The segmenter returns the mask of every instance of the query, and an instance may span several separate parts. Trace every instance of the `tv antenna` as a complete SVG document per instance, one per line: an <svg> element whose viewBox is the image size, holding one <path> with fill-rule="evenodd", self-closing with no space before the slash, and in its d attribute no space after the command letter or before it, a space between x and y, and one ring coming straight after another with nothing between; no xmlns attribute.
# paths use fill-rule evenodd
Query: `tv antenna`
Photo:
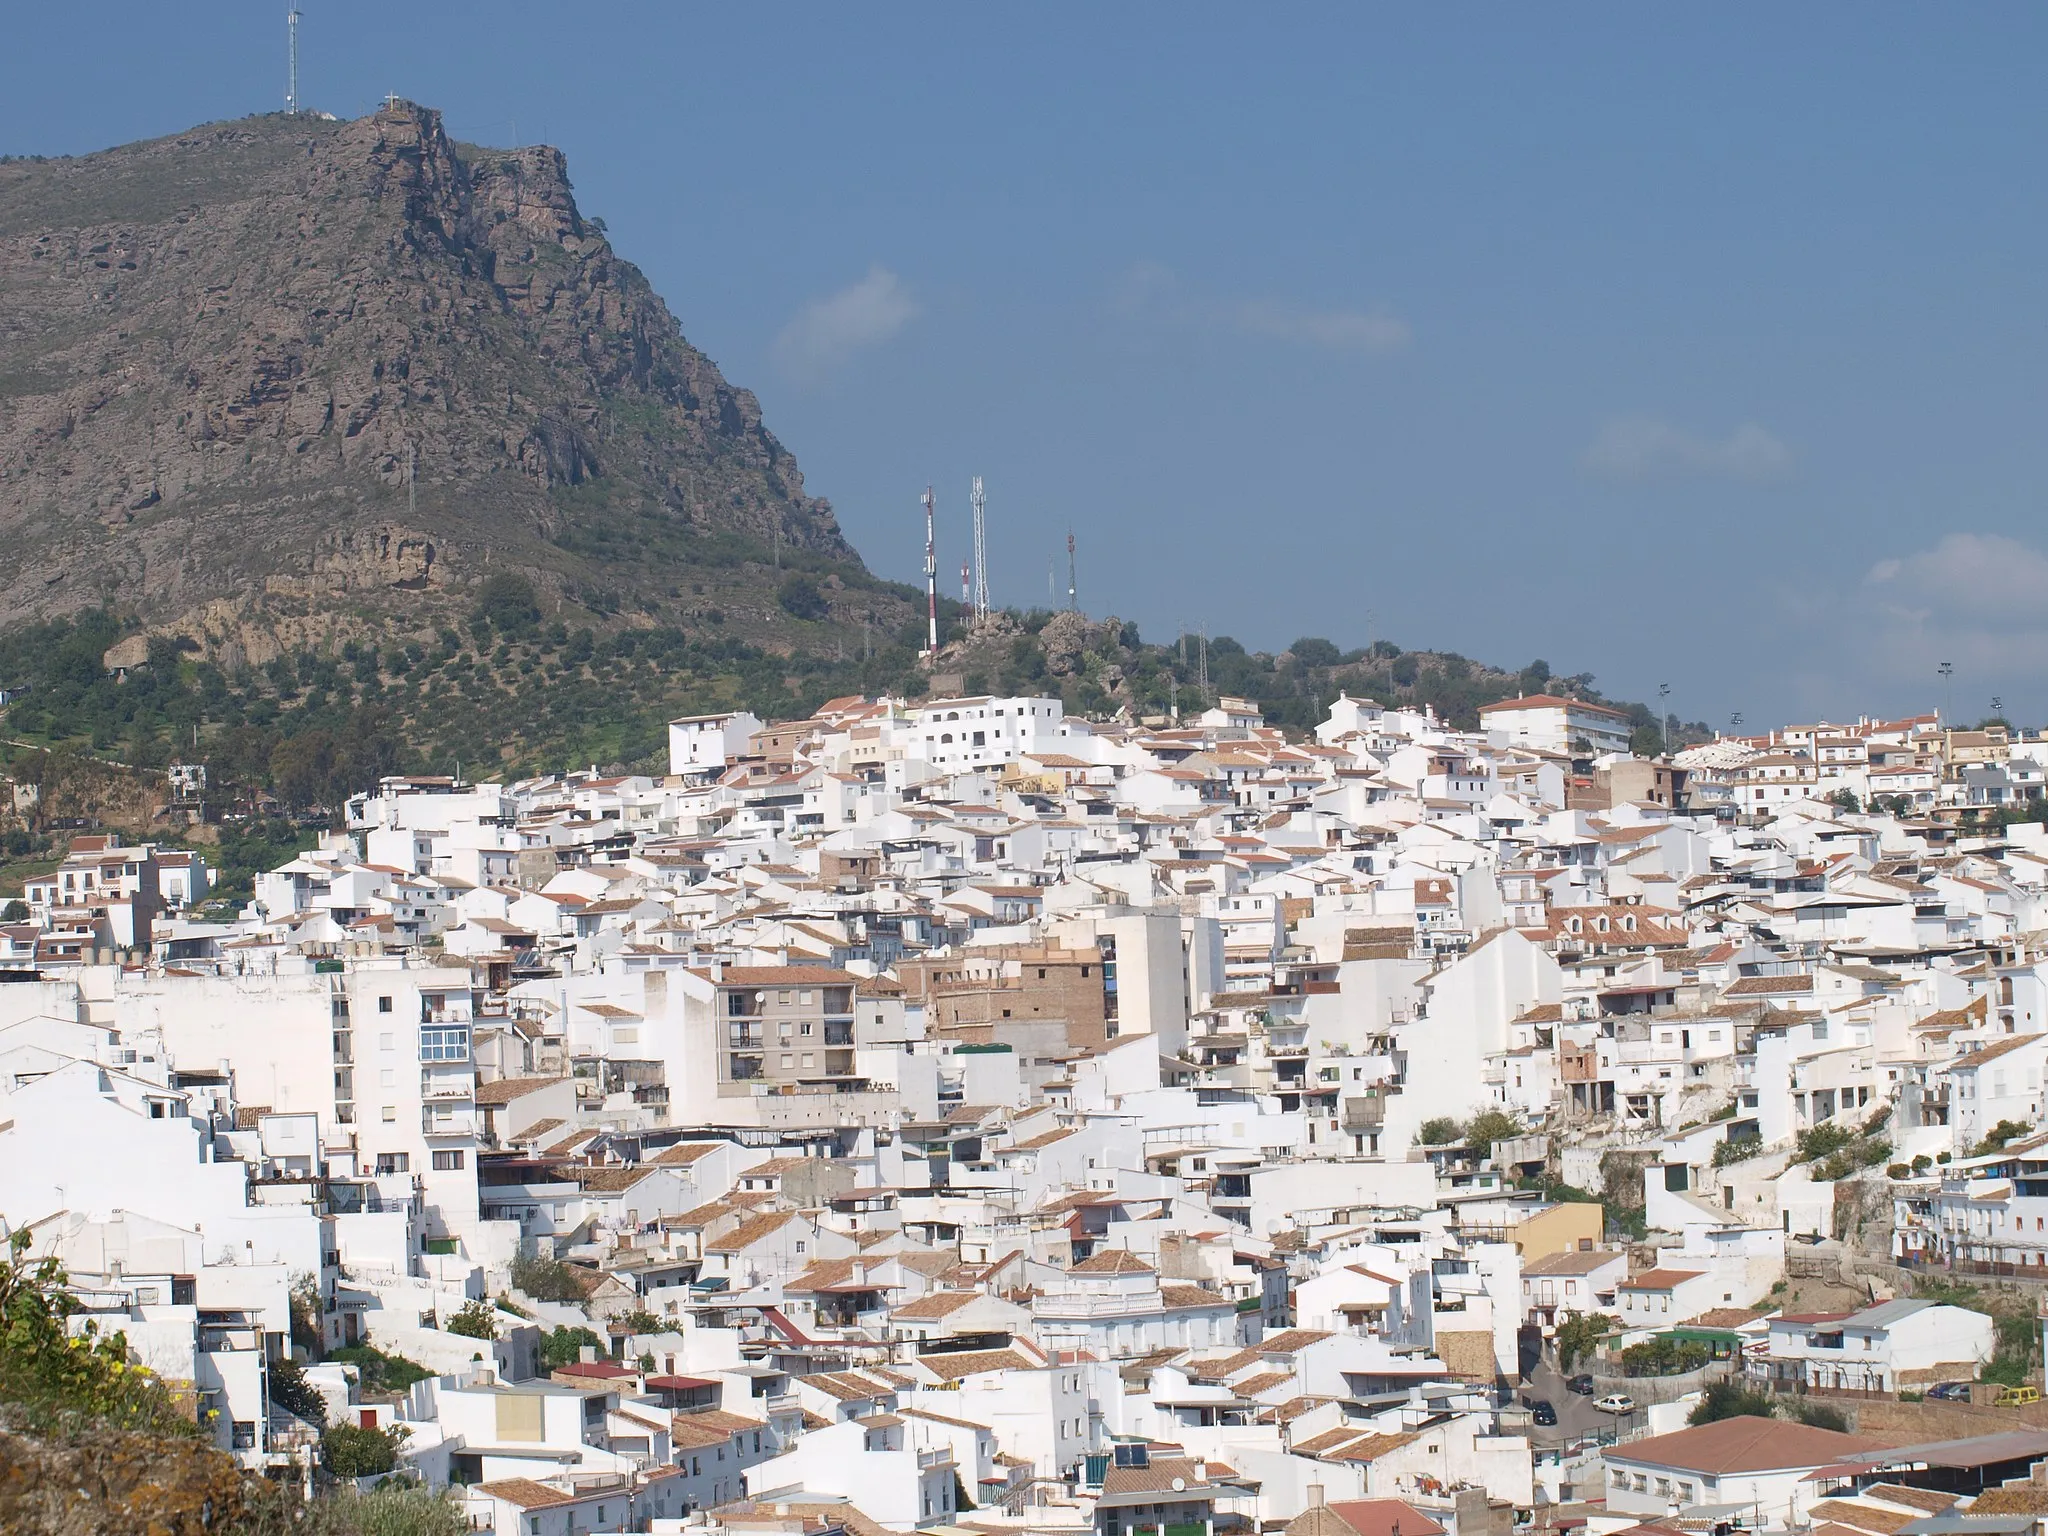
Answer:
<svg viewBox="0 0 2048 1536"><path fill-rule="evenodd" d="M288 12L288 72L287 115L297 115L300 109L298 41L298 31L301 13L294 5Z"/></svg>

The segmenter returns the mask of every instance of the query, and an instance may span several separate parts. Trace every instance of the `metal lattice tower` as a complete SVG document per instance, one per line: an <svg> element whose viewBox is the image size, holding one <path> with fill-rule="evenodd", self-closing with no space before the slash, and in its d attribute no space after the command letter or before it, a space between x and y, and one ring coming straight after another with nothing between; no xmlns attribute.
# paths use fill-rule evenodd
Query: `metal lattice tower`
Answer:
<svg viewBox="0 0 2048 1536"><path fill-rule="evenodd" d="M288 12L288 53L289 65L288 74L287 115L296 115L300 109L298 69L298 28L302 13L294 6Z"/></svg>
<svg viewBox="0 0 2048 1536"><path fill-rule="evenodd" d="M1076 540L1071 528L1067 538L1067 551L1069 558L1069 583L1067 596L1069 611L1078 612L1076 573Z"/></svg>
<svg viewBox="0 0 2048 1536"><path fill-rule="evenodd" d="M932 488L929 484L922 498L926 524L925 570L928 592L928 642L927 655L935 655L938 648L938 633L936 608L935 499Z"/></svg>
<svg viewBox="0 0 2048 1536"><path fill-rule="evenodd" d="M989 619L991 610L988 579L984 489L981 477L977 476L972 479L971 497L973 532L973 562L974 578L972 602L974 623L977 628L985 627Z"/></svg>

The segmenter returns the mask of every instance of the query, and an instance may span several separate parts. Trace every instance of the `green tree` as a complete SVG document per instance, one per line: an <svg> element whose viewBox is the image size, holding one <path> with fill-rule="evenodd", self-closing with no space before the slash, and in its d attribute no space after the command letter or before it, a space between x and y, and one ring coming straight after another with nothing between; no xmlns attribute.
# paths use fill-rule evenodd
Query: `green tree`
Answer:
<svg viewBox="0 0 2048 1536"><path fill-rule="evenodd" d="M1299 666L1325 669L1338 665L1342 660L1342 652L1332 641L1318 637L1305 637L1295 640L1289 648Z"/></svg>
<svg viewBox="0 0 2048 1536"><path fill-rule="evenodd" d="M543 1337L541 1345L541 1361L551 1370L578 1363L583 1347L594 1347L603 1357L605 1349L603 1340L588 1327L557 1326Z"/></svg>
<svg viewBox="0 0 2048 1536"><path fill-rule="evenodd" d="M12 899L5 903L4 908L0 908L0 921L14 923L27 921L31 915L31 911L26 902L19 899Z"/></svg>
<svg viewBox="0 0 2048 1536"><path fill-rule="evenodd" d="M584 1300L585 1294L578 1269L564 1261L523 1254L514 1258L510 1267L510 1278L514 1288L537 1300L556 1303L577 1304Z"/></svg>
<svg viewBox="0 0 2048 1536"><path fill-rule="evenodd" d="M326 1401L307 1379L302 1368L294 1357L285 1354L270 1365L267 1374L268 1398L271 1403L316 1425L324 1424L326 1416Z"/></svg>
<svg viewBox="0 0 2048 1536"><path fill-rule="evenodd" d="M1769 1396L1761 1392L1745 1388L1735 1381L1712 1382L1704 1389L1701 1399L1688 1417L1688 1424L1697 1426L1737 1417L1751 1417L1768 1418L1774 1415L1775 1405Z"/></svg>
<svg viewBox="0 0 2048 1536"><path fill-rule="evenodd" d="M388 1474L396 1464L397 1450L402 1437L395 1433L343 1423L330 1427L322 1438L322 1463L337 1477L350 1478Z"/></svg>
<svg viewBox="0 0 2048 1536"><path fill-rule="evenodd" d="M484 1341L495 1341L499 1335L495 1310L490 1302L483 1300L470 1300L447 1321L445 1328L447 1332Z"/></svg>
<svg viewBox="0 0 2048 1536"><path fill-rule="evenodd" d="M1521 1134L1522 1128L1516 1117L1501 1109L1488 1109L1479 1112L1466 1124L1463 1134L1467 1146L1481 1158L1490 1156L1495 1143Z"/></svg>
<svg viewBox="0 0 2048 1536"><path fill-rule="evenodd" d="M821 620L829 614L829 606L817 583L807 575L795 574L786 579L778 590L777 597L779 605L795 618L806 620Z"/></svg>
<svg viewBox="0 0 2048 1536"><path fill-rule="evenodd" d="M480 588L478 601L471 617L507 635L520 636L537 627L541 614L532 584L526 577L513 573L499 573L487 579Z"/></svg>
<svg viewBox="0 0 2048 1536"><path fill-rule="evenodd" d="M1829 803L1837 809L1849 813L1861 812L1862 807L1858 797L1850 789L1843 787L1836 790L1828 797Z"/></svg>
<svg viewBox="0 0 2048 1536"><path fill-rule="evenodd" d="M1591 1356L1600 1340L1618 1331L1621 1325L1618 1319L1604 1314L1587 1314L1568 1309L1558 1320L1555 1338L1560 1370L1568 1374L1579 1361Z"/></svg>
<svg viewBox="0 0 2048 1536"><path fill-rule="evenodd" d="M1418 1139L1423 1145L1436 1146L1447 1145L1456 1142L1460 1135L1460 1128L1457 1122L1449 1117L1433 1117L1424 1121L1418 1131Z"/></svg>

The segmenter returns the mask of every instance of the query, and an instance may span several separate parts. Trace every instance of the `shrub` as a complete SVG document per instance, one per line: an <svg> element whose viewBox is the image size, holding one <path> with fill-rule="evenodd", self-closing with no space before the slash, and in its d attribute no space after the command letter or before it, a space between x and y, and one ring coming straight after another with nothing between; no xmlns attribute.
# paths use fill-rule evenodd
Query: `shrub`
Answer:
<svg viewBox="0 0 2048 1536"><path fill-rule="evenodd" d="M417 1382L431 1378L435 1373L407 1358L388 1354L369 1345L343 1346L329 1352L329 1361L355 1365L359 1369L363 1388L371 1393L390 1394L404 1392Z"/></svg>
<svg viewBox="0 0 2048 1536"><path fill-rule="evenodd" d="M1712 1382L1704 1389L1701 1400L1689 1415L1687 1424L1697 1426L1737 1417L1749 1416L1768 1418L1774 1415L1775 1405L1769 1396L1761 1392L1745 1388L1734 1382Z"/></svg>
<svg viewBox="0 0 2048 1536"><path fill-rule="evenodd" d="M631 1333L643 1335L663 1332L673 1325L643 1308L629 1312L615 1320Z"/></svg>
<svg viewBox="0 0 2048 1536"><path fill-rule="evenodd" d="M1514 1116L1502 1110L1488 1109L1477 1114L1464 1128L1464 1137L1467 1145L1482 1159L1490 1154L1496 1142L1519 1135L1522 1128Z"/></svg>
<svg viewBox="0 0 2048 1536"><path fill-rule="evenodd" d="M446 1332L480 1340L494 1341L499 1337L495 1310L489 1302L481 1300L470 1300L445 1323Z"/></svg>
<svg viewBox="0 0 2048 1536"><path fill-rule="evenodd" d="M317 1425L325 1423L326 1401L308 1382L301 1367L295 1359L286 1354L270 1365L268 1373L268 1396L271 1403Z"/></svg>
<svg viewBox="0 0 2048 1536"><path fill-rule="evenodd" d="M514 1288L538 1300L546 1302L580 1304L584 1299L584 1291L578 1274L574 1267L560 1260L521 1255L513 1260L511 1267L511 1281Z"/></svg>
<svg viewBox="0 0 2048 1536"><path fill-rule="evenodd" d="M1591 1355L1601 1339L1619 1330L1619 1319L1603 1314L1585 1314L1568 1310L1560 1318L1556 1331L1556 1343L1560 1371L1569 1373L1578 1361Z"/></svg>
<svg viewBox="0 0 2048 1536"><path fill-rule="evenodd" d="M1798 1134L1795 1156L1797 1161L1811 1163L1826 1158L1848 1146L1856 1140L1855 1133L1831 1119L1804 1130Z"/></svg>
<svg viewBox="0 0 2048 1536"><path fill-rule="evenodd" d="M472 618L505 634L523 634L538 625L540 612L532 584L526 577L512 573L501 573L488 578L482 585Z"/></svg>
<svg viewBox="0 0 2048 1536"><path fill-rule="evenodd" d="M322 1440L322 1462L336 1477L374 1476L389 1473L395 1465L400 1436L394 1433L344 1423L329 1428Z"/></svg>
<svg viewBox="0 0 2048 1536"><path fill-rule="evenodd" d="M782 583L777 594L778 604L793 617L805 620L817 620L825 618L829 612L828 603L814 580L799 573L790 577Z"/></svg>
<svg viewBox="0 0 2048 1536"><path fill-rule="evenodd" d="M1894 1180L1903 1180L1909 1178L1913 1171L1909 1165L1902 1163L1891 1163L1887 1169L1887 1176Z"/></svg>
<svg viewBox="0 0 2048 1536"><path fill-rule="evenodd" d="M315 1503L307 1512L307 1523L302 1527L309 1536L462 1536L470 1528L460 1505L446 1494L396 1482L381 1484L368 1494L343 1489Z"/></svg>
<svg viewBox="0 0 2048 1536"><path fill-rule="evenodd" d="M1631 1346L1621 1352L1621 1362L1624 1372L1630 1376L1657 1376L1681 1374L1700 1369L1709 1362L1712 1354L1705 1344L1695 1341L1682 1341L1663 1336Z"/></svg>
<svg viewBox="0 0 2048 1536"><path fill-rule="evenodd" d="M1721 1168L1756 1157L1764 1150L1764 1143L1760 1136L1729 1137L1716 1144L1712 1160L1714 1167Z"/></svg>
<svg viewBox="0 0 2048 1536"><path fill-rule="evenodd" d="M1423 1122L1418 1131L1419 1140L1425 1145L1444 1145L1456 1142L1460 1135L1460 1128L1457 1122L1449 1117L1434 1117Z"/></svg>
<svg viewBox="0 0 2048 1536"><path fill-rule="evenodd" d="M541 1347L541 1360L551 1371L578 1362L583 1346L593 1347L603 1358L605 1351L604 1341L593 1331L585 1327L559 1326L543 1337Z"/></svg>

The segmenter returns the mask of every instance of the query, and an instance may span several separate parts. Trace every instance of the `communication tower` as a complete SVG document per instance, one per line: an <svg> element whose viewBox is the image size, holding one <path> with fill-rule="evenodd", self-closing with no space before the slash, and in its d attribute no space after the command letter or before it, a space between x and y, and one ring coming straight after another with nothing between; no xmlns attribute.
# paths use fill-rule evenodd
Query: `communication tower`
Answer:
<svg viewBox="0 0 2048 1536"><path fill-rule="evenodd" d="M1076 543L1074 533L1070 530L1066 540L1069 559L1069 583L1067 596L1069 611L1078 611L1076 576Z"/></svg>
<svg viewBox="0 0 2048 1536"><path fill-rule="evenodd" d="M294 5L288 12L288 89L286 110L288 115L297 115L300 107L298 56L298 28L302 13Z"/></svg>
<svg viewBox="0 0 2048 1536"><path fill-rule="evenodd" d="M973 559L974 579L972 603L974 624L977 629L985 627L989 619L991 608L988 579L984 489L981 477L977 476L972 479L971 498L973 530Z"/></svg>
<svg viewBox="0 0 2048 1536"><path fill-rule="evenodd" d="M935 655L938 647L938 634L936 608L935 497L929 484L922 498L926 524L925 572L927 578L928 600L928 644L926 655Z"/></svg>

